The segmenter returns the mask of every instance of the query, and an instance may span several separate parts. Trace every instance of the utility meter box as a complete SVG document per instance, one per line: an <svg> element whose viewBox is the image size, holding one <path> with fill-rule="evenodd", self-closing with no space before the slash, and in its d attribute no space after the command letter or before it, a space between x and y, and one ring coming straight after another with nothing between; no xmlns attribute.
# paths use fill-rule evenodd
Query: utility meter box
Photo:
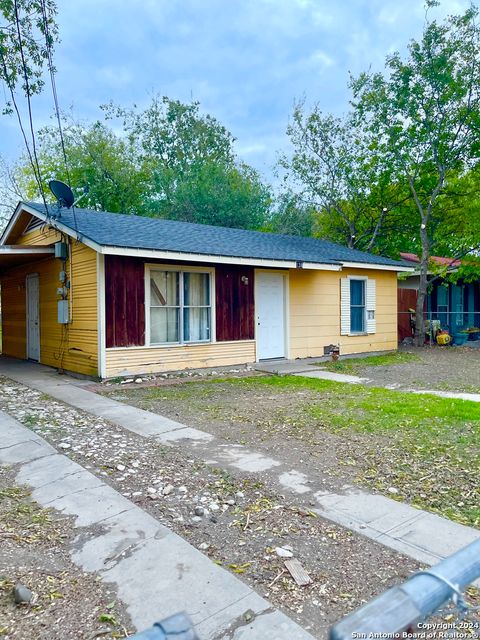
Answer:
<svg viewBox="0 0 480 640"><path fill-rule="evenodd" d="M55 254L55 258L58 258L64 260L68 259L68 247L67 243L63 242L58 242L54 244Z"/></svg>
<svg viewBox="0 0 480 640"><path fill-rule="evenodd" d="M68 300L59 300L58 303L58 323L63 324L68 324L69 322L69 305Z"/></svg>

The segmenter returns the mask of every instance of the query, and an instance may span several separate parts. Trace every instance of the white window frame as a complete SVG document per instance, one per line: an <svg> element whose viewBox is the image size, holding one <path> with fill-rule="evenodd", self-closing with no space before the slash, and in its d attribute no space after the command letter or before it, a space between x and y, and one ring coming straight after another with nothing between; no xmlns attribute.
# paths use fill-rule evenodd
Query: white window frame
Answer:
<svg viewBox="0 0 480 640"><path fill-rule="evenodd" d="M377 305L376 284L376 278L371 278L367 276L354 275L350 275L340 279L340 335L347 336L357 336L372 335L377 333L376 314ZM350 284L352 280L357 280L364 281L365 285L365 302L364 331L358 332L352 332L351 327L351 295Z"/></svg>
<svg viewBox="0 0 480 640"><path fill-rule="evenodd" d="M357 335L367 335L367 283L368 277L356 276L348 276L350 291L350 298L349 310L350 318L350 335L354 336ZM363 306L364 310L363 317L363 329L359 331L353 331L351 327L351 312L352 308L351 297L351 281L359 281L363 282L364 302ZM353 305L357 307L361 305Z"/></svg>
<svg viewBox="0 0 480 640"><path fill-rule="evenodd" d="M154 264L145 264L145 346L153 348L169 348L178 346L185 347L192 345L203 345L216 342L216 326L215 321L216 317L215 294L215 267L201 267L185 265L159 264ZM183 312L184 308L183 299L184 294L183 289L183 276L180 276L179 289L179 308L180 324L179 328L180 340L176 342L151 343L150 310L151 297L150 286L151 271L158 271L162 272L167 271L181 273L202 273L209 274L210 278L210 337L208 340L188 341L183 341Z"/></svg>

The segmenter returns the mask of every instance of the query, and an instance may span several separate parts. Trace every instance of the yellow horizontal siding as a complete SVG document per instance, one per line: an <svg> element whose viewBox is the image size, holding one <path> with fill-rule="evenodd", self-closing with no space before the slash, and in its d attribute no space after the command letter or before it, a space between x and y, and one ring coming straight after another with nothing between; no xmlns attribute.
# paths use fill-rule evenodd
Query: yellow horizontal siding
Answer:
<svg viewBox="0 0 480 640"><path fill-rule="evenodd" d="M255 341L249 341L224 342L175 346L170 347L120 348L106 350L106 367L107 377L152 373L184 369L189 368L216 367L243 364L255 361Z"/></svg>
<svg viewBox="0 0 480 640"><path fill-rule="evenodd" d="M397 273L378 270L346 269L340 272L296 270L291 270L289 276L289 323L290 327L289 358L317 357L323 354L323 346L330 344L340 344L341 352L345 354L397 349ZM366 276L376 280L376 334L349 336L340 335L340 280L346 276Z"/></svg>
<svg viewBox="0 0 480 640"><path fill-rule="evenodd" d="M57 322L57 289L61 284L59 280L59 273L62 268L62 262L53 258L44 259L15 268L5 273L1 279L3 339L2 350L4 354L19 358L26 358L26 300L25 279L28 274L38 273L40 288L40 363L83 374L96 376L98 371L98 340L97 317L96 253L81 243L73 242L70 246L71 259L67 263L66 269L69 279L71 270L70 302L72 322L64 326ZM41 234L36 230L27 236L37 235L38 244L41 244ZM35 238L28 238L27 244L35 244Z"/></svg>
<svg viewBox="0 0 480 640"><path fill-rule="evenodd" d="M16 245L28 245L32 246L36 245L40 246L53 244L61 240L61 234L56 230L43 226L41 227L22 235L16 240Z"/></svg>

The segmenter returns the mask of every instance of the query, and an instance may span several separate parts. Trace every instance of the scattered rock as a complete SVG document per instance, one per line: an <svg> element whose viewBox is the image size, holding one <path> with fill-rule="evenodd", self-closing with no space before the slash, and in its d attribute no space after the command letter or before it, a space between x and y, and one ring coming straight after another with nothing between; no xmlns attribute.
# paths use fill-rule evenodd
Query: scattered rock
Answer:
<svg viewBox="0 0 480 640"><path fill-rule="evenodd" d="M121 472L125 471L126 467L124 465L120 464L119 463L116 467L117 470Z"/></svg>
<svg viewBox="0 0 480 640"><path fill-rule="evenodd" d="M287 548L281 547L276 547L275 550L276 554L280 557L287 558L291 558L294 556L293 555L292 551L288 550Z"/></svg>
<svg viewBox="0 0 480 640"><path fill-rule="evenodd" d="M135 383L139 384L143 382L143 379L140 377L139 377L135 379Z"/></svg>
<svg viewBox="0 0 480 640"><path fill-rule="evenodd" d="M205 551L206 550L211 546L208 543L204 542L198 546L199 550Z"/></svg>
<svg viewBox="0 0 480 640"><path fill-rule="evenodd" d="M200 506L196 506L194 510L195 515L200 517L205 515L205 511L204 507Z"/></svg>
<svg viewBox="0 0 480 640"><path fill-rule="evenodd" d="M244 492L239 491L239 492L236 493L236 497L239 498L244 498L245 496Z"/></svg>
<svg viewBox="0 0 480 640"><path fill-rule="evenodd" d="M225 501L225 504L229 506L234 506L235 504L235 500L231 499L229 499Z"/></svg>
<svg viewBox="0 0 480 640"><path fill-rule="evenodd" d="M63 449L70 449L71 447L71 445L67 443L63 442L60 442L58 446Z"/></svg>
<svg viewBox="0 0 480 640"><path fill-rule="evenodd" d="M393 487L389 487L388 490L389 493L394 494L398 494L399 492L397 488Z"/></svg>
<svg viewBox="0 0 480 640"><path fill-rule="evenodd" d="M167 484L164 488L162 492L165 496L170 494L173 491L174 487L173 485L169 484Z"/></svg>
<svg viewBox="0 0 480 640"><path fill-rule="evenodd" d="M187 493L188 491L187 487L183 485L178 488L178 492L183 493Z"/></svg>
<svg viewBox="0 0 480 640"><path fill-rule="evenodd" d="M14 598L16 604L27 604L31 602L33 598L33 593L26 587L20 583L17 583L14 589Z"/></svg>
<svg viewBox="0 0 480 640"><path fill-rule="evenodd" d="M209 509L212 511L218 511L220 508L218 504L214 502L213 502L209 504Z"/></svg>

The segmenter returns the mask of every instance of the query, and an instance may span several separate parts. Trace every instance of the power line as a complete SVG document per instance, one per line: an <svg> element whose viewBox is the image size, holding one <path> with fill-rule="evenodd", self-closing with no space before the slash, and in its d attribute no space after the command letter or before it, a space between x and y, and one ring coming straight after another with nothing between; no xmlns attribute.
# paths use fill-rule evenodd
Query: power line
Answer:
<svg viewBox="0 0 480 640"><path fill-rule="evenodd" d="M63 156L68 184L71 186L71 182L62 124L61 121L58 97L55 76L55 72L53 64L52 47L52 39L49 28L47 11L46 7L45 0L40 0L44 30L47 55L47 59L53 97L56 117L58 125ZM75 206L72 204L72 208L75 230L78 230L76 217Z"/></svg>
<svg viewBox="0 0 480 640"><path fill-rule="evenodd" d="M39 189L44 205L47 218L49 213L42 182L40 168L37 155L35 135L33 124L33 119L31 103L31 92L28 71L24 54L23 43L20 26L20 21L17 0L14 0L15 23L18 40L19 50L23 73L23 77L25 81L25 91L27 99L29 122L32 140L33 159L23 127L20 114L15 100L13 88L10 86L12 97L24 138L27 149L34 172L36 176ZM5 65L5 70L8 74L8 70Z"/></svg>

